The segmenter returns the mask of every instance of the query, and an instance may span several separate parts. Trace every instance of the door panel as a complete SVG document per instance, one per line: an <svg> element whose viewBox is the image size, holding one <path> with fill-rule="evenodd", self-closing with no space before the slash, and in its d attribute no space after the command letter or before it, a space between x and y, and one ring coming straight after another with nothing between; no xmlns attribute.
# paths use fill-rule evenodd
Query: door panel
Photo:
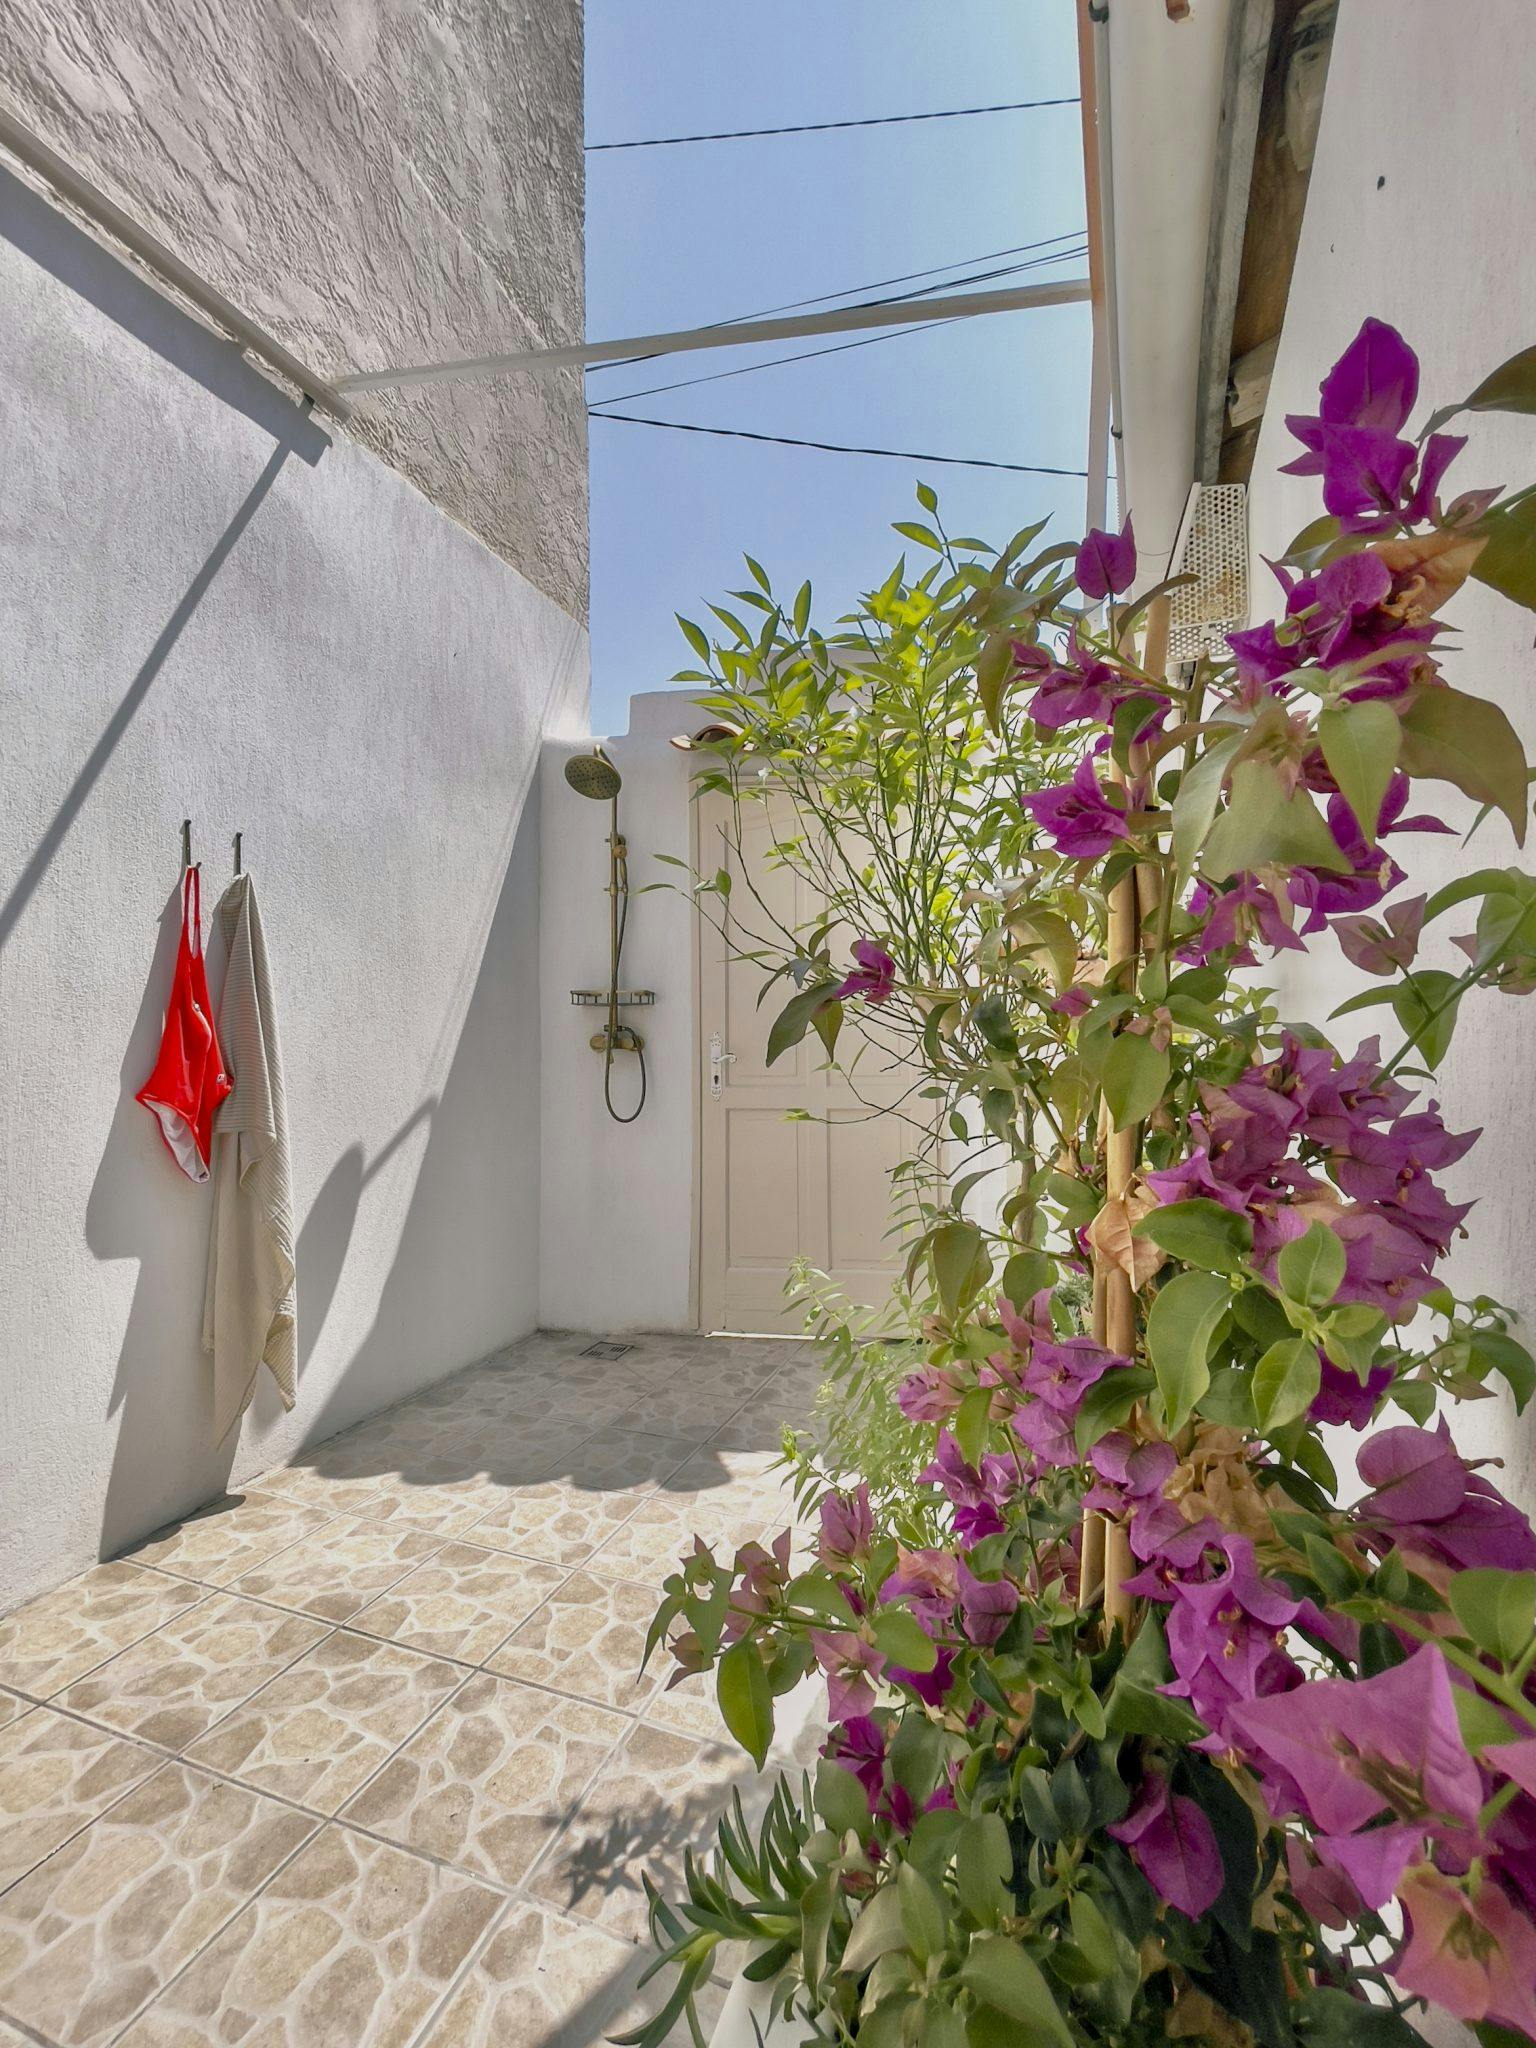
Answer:
<svg viewBox="0 0 1536 2048"><path fill-rule="evenodd" d="M844 1077L826 1072L821 1041L812 1033L769 1068L766 1061L767 1032L790 992L779 985L758 1005L763 971L753 963L729 960L721 937L706 925L701 928L699 1045L701 1049L700 1312L705 1329L798 1332L801 1316L786 1314L783 1288L790 1261L803 1255L856 1301L874 1303L888 1296L899 1264L886 1233L890 1219L890 1171L910 1149L910 1128L895 1118L871 1115L871 1107L901 1099L912 1077L884 1072L882 1060L868 1054L857 1069L857 1095ZM732 818L728 799L712 794L699 800L700 865L708 871L724 863L732 877L731 902L747 945L767 910L789 927L802 926L819 912L819 903L805 883L769 861L774 840L796 828L788 803L748 807L739 852L719 837ZM717 1037L723 1055L718 1096L711 1084L710 1044ZM851 1019L839 1044L846 1060L858 1039ZM806 1110L810 1121L789 1121L787 1111Z"/></svg>

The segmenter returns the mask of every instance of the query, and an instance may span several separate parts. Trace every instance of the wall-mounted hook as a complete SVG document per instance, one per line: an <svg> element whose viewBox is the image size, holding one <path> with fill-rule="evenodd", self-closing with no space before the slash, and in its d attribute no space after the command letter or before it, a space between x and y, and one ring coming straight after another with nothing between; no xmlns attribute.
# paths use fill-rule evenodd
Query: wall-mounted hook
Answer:
<svg viewBox="0 0 1536 2048"><path fill-rule="evenodd" d="M242 844L243 834L240 830L233 835L233 871L236 878L242 874Z"/></svg>
<svg viewBox="0 0 1536 2048"><path fill-rule="evenodd" d="M184 878L192 864L191 841L192 824L189 818L183 820L181 827L181 873Z"/></svg>

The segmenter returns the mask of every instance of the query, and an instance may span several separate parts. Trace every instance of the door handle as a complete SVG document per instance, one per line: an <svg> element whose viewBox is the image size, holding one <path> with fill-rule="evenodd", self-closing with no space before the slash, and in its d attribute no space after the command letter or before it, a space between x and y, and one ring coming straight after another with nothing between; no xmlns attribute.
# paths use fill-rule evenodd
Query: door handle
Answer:
<svg viewBox="0 0 1536 2048"><path fill-rule="evenodd" d="M711 1099L719 1101L723 1094L725 1065L735 1060L737 1056L724 1050L719 1032L712 1034L709 1041L709 1083Z"/></svg>

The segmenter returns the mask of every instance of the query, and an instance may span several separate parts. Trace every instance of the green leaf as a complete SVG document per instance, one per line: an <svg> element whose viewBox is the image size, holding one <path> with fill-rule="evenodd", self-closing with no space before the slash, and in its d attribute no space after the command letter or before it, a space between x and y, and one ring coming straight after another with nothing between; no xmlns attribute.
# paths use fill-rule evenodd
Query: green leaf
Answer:
<svg viewBox="0 0 1536 2048"><path fill-rule="evenodd" d="M711 659L711 646L708 638L698 625L679 614L675 614L679 627L694 651L707 665Z"/></svg>
<svg viewBox="0 0 1536 2048"><path fill-rule="evenodd" d="M1138 691L1120 703L1114 711L1112 723L1113 757L1122 768L1129 769L1131 746L1152 715L1169 702L1166 694Z"/></svg>
<svg viewBox="0 0 1536 2048"><path fill-rule="evenodd" d="M762 1769L773 1734L774 1709L767 1673L755 1642L744 1638L731 1646L722 1656L717 1668L717 1698L728 1730Z"/></svg>
<svg viewBox="0 0 1536 2048"><path fill-rule="evenodd" d="M844 1973L858 1975L870 1968L883 1955L906 1947L906 1935L896 1886L888 1883L872 1894L855 1919L839 1967Z"/></svg>
<svg viewBox="0 0 1536 2048"><path fill-rule="evenodd" d="M1080 1454L1084 1455L1105 1434L1125 1421L1138 1401L1146 1396L1155 1384L1153 1376L1147 1369L1134 1366L1107 1374L1090 1387L1080 1406L1074 1428L1075 1440Z"/></svg>
<svg viewBox="0 0 1536 2048"><path fill-rule="evenodd" d="M1312 1224L1302 1237L1285 1245L1279 1253L1277 1267L1281 1289L1289 1299L1309 1307L1321 1307L1332 1301L1345 1276L1346 1254L1342 1240L1325 1224L1318 1220Z"/></svg>
<svg viewBox="0 0 1536 2048"><path fill-rule="evenodd" d="M797 593L793 609L793 624L796 634L804 636L809 620L812 598L812 584L807 580L802 585Z"/></svg>
<svg viewBox="0 0 1536 2048"><path fill-rule="evenodd" d="M1434 1070L1448 1051L1457 1024L1460 998L1456 991L1458 978L1441 969L1421 969L1404 976L1391 990L1391 1007L1421 1063Z"/></svg>
<svg viewBox="0 0 1536 2048"><path fill-rule="evenodd" d="M1471 1640L1507 1665L1514 1664L1527 1648L1536 1629L1536 1573L1481 1568L1463 1570L1451 1576L1448 1595L1453 1610Z"/></svg>
<svg viewBox="0 0 1536 2048"><path fill-rule="evenodd" d="M910 1863L904 1863L898 1870L896 1885L907 1946L922 1965L944 1948L947 1929L946 1916L939 1895L923 1874Z"/></svg>
<svg viewBox="0 0 1536 2048"><path fill-rule="evenodd" d="M973 1939L959 1975L979 2001L1018 2024L1022 2048L1074 2048L1074 2039L1039 1968L1018 1942L1002 1936L984 1933Z"/></svg>
<svg viewBox="0 0 1536 2048"><path fill-rule="evenodd" d="M1473 1331L1468 1339L1473 1367L1481 1372L1490 1370L1498 1372L1510 1387L1517 1413L1522 1413L1536 1390L1536 1363L1527 1349L1505 1333L1492 1331Z"/></svg>
<svg viewBox="0 0 1536 2048"><path fill-rule="evenodd" d="M962 1220L941 1225L933 1234L930 1244L930 1256L935 1283L945 1315L953 1320L990 1276L990 1263L982 1233L971 1223ZM987 1276L978 1277L983 1260L987 1266Z"/></svg>
<svg viewBox="0 0 1536 2048"><path fill-rule="evenodd" d="M919 522L892 522L894 531L926 548L938 553L943 552L943 543L940 537L928 526Z"/></svg>
<svg viewBox="0 0 1536 2048"><path fill-rule="evenodd" d="M915 494L919 503L926 511L933 513L937 512L938 500L937 494L932 487L923 482L919 481L916 486Z"/></svg>
<svg viewBox="0 0 1536 2048"><path fill-rule="evenodd" d="M977 1466L986 1444L990 1423L990 1410L994 1390L984 1386L971 1389L964 1397L954 1419L953 1432L966 1461L973 1466Z"/></svg>
<svg viewBox="0 0 1536 2048"><path fill-rule="evenodd" d="M778 1015L769 1031L766 1049L766 1063L771 1066L783 1053L799 1043L810 1026L817 1010L829 1000L829 989L824 985L797 991Z"/></svg>
<svg viewBox="0 0 1536 2048"><path fill-rule="evenodd" d="M1178 896L1194 870L1200 849L1213 822L1226 772L1245 735L1238 733L1215 742L1182 778L1172 806L1172 848L1176 869L1174 892Z"/></svg>
<svg viewBox="0 0 1536 2048"><path fill-rule="evenodd" d="M1114 1931L1100 1910L1087 1893L1079 1891L1072 1895L1069 1911L1073 1940L1086 1959L1096 1980L1112 1974L1120 1965L1120 1948Z"/></svg>
<svg viewBox="0 0 1536 2048"><path fill-rule="evenodd" d="M1368 842L1374 843L1381 806L1395 768L1401 743L1401 728L1396 711L1383 700L1363 700L1325 708L1317 719L1317 731L1324 758Z"/></svg>
<svg viewBox="0 0 1536 2048"><path fill-rule="evenodd" d="M1288 793L1276 768L1263 761L1242 761L1233 772L1229 804L1210 833L1201 867L1207 878L1218 881L1271 864L1287 867L1309 866L1339 873L1350 867L1310 794L1302 787Z"/></svg>
<svg viewBox="0 0 1536 2048"><path fill-rule="evenodd" d="M1000 1285L1003 1296L1021 1312L1035 1293L1050 1285L1054 1277L1054 1262L1039 1250L1026 1250L1010 1256L1002 1272Z"/></svg>
<svg viewBox="0 0 1536 2048"><path fill-rule="evenodd" d="M1171 1069L1169 1054L1157 1048L1149 1037L1127 1031L1114 1039L1104 1063L1101 1085L1117 1131L1142 1121L1160 1101L1167 1087Z"/></svg>
<svg viewBox="0 0 1536 2048"><path fill-rule="evenodd" d="M1246 1215L1232 1211L1210 1199L1196 1198L1159 1206L1133 1226L1133 1236L1149 1239L1181 1262L1219 1272L1238 1271L1253 1246L1252 1225Z"/></svg>
<svg viewBox="0 0 1536 2048"><path fill-rule="evenodd" d="M1316 1345L1304 1338L1293 1338L1273 1345L1258 1362L1253 1374L1253 1402L1259 1429L1269 1435L1307 1412L1320 1387L1321 1364Z"/></svg>
<svg viewBox="0 0 1536 2048"><path fill-rule="evenodd" d="M851 1772L827 1759L821 1759L816 1768L814 1791L814 1809L831 1830L840 1837L852 1830L862 1835L869 1825L868 1804L861 1785Z"/></svg>
<svg viewBox="0 0 1536 2048"><path fill-rule="evenodd" d="M935 1645L912 1614L901 1607L886 1607L877 1612L871 1624L876 1646L889 1662L921 1674L933 1670L937 1660Z"/></svg>
<svg viewBox="0 0 1536 2048"><path fill-rule="evenodd" d="M1232 1291L1227 1280L1198 1270L1179 1274L1159 1291L1148 1317L1147 1344L1162 1398L1169 1435L1180 1428L1210 1383L1208 1360L1216 1330L1231 1305Z"/></svg>
<svg viewBox="0 0 1536 2048"><path fill-rule="evenodd" d="M954 1868L955 1884L962 1907L984 1926L1012 1907L1007 1884L1013 1873L1013 1859L1006 1824L997 1813L987 1813L966 1819L957 1841Z"/></svg>
<svg viewBox="0 0 1536 2048"><path fill-rule="evenodd" d="M1401 765L1413 777L1448 781L1476 801L1494 805L1507 816L1518 844L1524 845L1527 816L1527 766L1521 742L1504 711L1490 701L1466 695L1446 685L1421 689L1402 715ZM1536 499L1531 499L1530 594L1519 600L1536 610ZM1495 547L1491 540L1473 573L1489 582L1484 566Z"/></svg>

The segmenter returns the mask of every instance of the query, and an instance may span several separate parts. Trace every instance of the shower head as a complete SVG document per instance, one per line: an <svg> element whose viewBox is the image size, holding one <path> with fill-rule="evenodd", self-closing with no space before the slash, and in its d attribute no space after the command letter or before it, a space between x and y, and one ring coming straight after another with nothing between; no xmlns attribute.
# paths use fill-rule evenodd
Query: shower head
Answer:
<svg viewBox="0 0 1536 2048"><path fill-rule="evenodd" d="M576 793L595 800L608 801L616 798L622 786L622 779L617 768L598 748L591 753L571 756L564 764L565 779Z"/></svg>

